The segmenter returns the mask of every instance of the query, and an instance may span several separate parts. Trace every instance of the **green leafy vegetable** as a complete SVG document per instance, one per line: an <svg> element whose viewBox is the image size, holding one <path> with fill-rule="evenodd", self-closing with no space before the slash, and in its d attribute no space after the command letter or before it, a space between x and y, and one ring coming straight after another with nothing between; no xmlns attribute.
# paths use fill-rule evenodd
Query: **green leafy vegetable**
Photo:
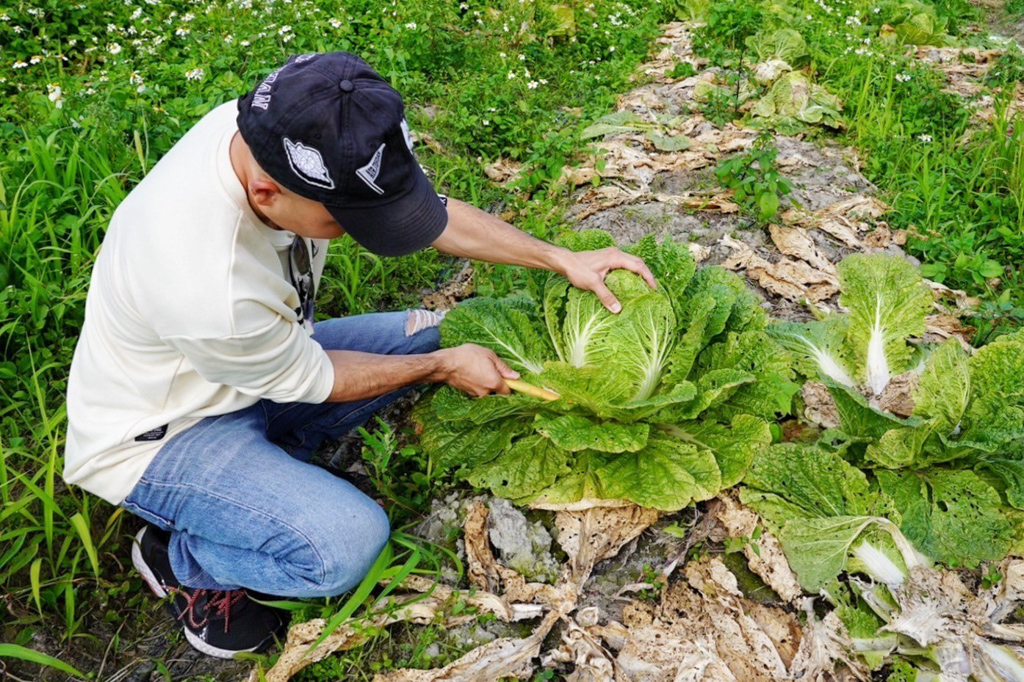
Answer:
<svg viewBox="0 0 1024 682"><path fill-rule="evenodd" d="M870 482L863 472L846 462L836 454L814 446L783 443L759 452L744 481L747 487L741 491L741 500L753 507L778 536L787 558L805 589L815 593L849 567L855 541L864 538L889 550L904 564L902 571L925 562L890 517L899 518L891 497Z"/></svg>
<svg viewBox="0 0 1024 682"><path fill-rule="evenodd" d="M563 277L549 277L536 299L522 297L471 301L450 312L440 328L445 347L474 342L492 349L522 373L524 381L556 392L561 398L550 402L520 394L472 399L446 386L419 403L413 416L423 426L422 445L441 469L454 469L470 483L518 501L553 506L595 499L621 499L663 510L676 510L695 500L707 499L740 480L758 450L772 442L768 421L789 410L794 390L789 354L765 333L768 320L759 300L735 275L715 267L698 270L686 246L667 239L659 243L652 235L629 249L643 258L659 281L655 290L635 274L620 270L611 272L605 281L624 306L620 314L609 313L594 294L573 288ZM562 243L573 249L603 248L612 242L606 232L590 231L570 234Z"/></svg>
<svg viewBox="0 0 1024 682"><path fill-rule="evenodd" d="M746 46L757 54L759 60L763 62L773 59L781 60L792 66L796 66L799 60L808 55L806 43L799 32L791 28L783 28L772 31L765 31L749 37L745 41Z"/></svg>
<svg viewBox="0 0 1024 682"><path fill-rule="evenodd" d="M798 128L803 124L821 124L831 128L840 129L844 126L840 113L841 105L838 99L823 87L810 81L809 77L801 71L791 71L778 78L767 94L755 104L750 113L756 119L764 119L776 126L787 128Z"/></svg>

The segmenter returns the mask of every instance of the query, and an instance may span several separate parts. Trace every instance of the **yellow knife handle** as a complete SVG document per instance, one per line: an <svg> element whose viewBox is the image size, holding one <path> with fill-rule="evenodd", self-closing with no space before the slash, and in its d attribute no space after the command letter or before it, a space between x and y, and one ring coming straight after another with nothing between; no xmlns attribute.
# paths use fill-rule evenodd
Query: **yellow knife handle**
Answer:
<svg viewBox="0 0 1024 682"><path fill-rule="evenodd" d="M549 390L541 388L520 380L505 379L505 383L511 390L526 394L537 398L549 401L553 401L560 398L559 394L553 392Z"/></svg>

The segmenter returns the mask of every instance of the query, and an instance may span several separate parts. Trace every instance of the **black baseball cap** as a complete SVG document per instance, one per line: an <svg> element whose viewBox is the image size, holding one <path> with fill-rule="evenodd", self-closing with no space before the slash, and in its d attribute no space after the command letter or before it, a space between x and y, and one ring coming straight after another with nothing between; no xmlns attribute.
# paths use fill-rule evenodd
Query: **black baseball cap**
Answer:
<svg viewBox="0 0 1024 682"><path fill-rule="evenodd" d="M403 255L425 248L440 236L447 224L446 202L436 192L414 157L402 97L361 58L346 52L300 54L289 58L286 64L266 77L254 90L238 99L237 127L258 164L277 182L300 196L320 202L349 234L367 249L384 256Z"/></svg>

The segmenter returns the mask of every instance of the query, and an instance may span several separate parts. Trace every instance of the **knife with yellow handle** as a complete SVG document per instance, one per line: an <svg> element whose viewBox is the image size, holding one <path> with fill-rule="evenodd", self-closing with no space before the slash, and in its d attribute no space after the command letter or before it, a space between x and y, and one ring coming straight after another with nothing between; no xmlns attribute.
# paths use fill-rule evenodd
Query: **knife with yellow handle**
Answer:
<svg viewBox="0 0 1024 682"><path fill-rule="evenodd" d="M560 395L549 390L538 387L521 380L505 379L505 383L511 390L535 397L543 400L552 401L559 399Z"/></svg>

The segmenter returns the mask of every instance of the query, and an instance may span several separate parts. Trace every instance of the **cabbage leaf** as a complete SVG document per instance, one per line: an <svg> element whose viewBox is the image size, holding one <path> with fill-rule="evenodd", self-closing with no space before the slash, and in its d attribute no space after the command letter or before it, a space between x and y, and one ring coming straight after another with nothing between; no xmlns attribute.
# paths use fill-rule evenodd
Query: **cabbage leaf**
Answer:
<svg viewBox="0 0 1024 682"><path fill-rule="evenodd" d="M560 399L549 402L517 394L473 399L444 386L416 405L414 417L422 426L422 446L439 468L451 470L471 484L518 501L550 506L593 500L624 500L669 512L710 497L741 479L757 451L772 442L768 422L789 411L795 391L790 354L765 333L769 321L759 299L738 276L717 267L697 268L686 244L649 236L628 249L646 261L659 285L653 289L637 275L623 270L610 272L605 282L624 306L619 315L608 313L594 294L573 288L562 276L549 276L534 296L468 300L449 313L441 327L442 343L446 348L472 342L490 348L521 372L523 380L557 393ZM613 243L606 233L594 230L569 234L561 243L573 249L603 248Z"/></svg>

